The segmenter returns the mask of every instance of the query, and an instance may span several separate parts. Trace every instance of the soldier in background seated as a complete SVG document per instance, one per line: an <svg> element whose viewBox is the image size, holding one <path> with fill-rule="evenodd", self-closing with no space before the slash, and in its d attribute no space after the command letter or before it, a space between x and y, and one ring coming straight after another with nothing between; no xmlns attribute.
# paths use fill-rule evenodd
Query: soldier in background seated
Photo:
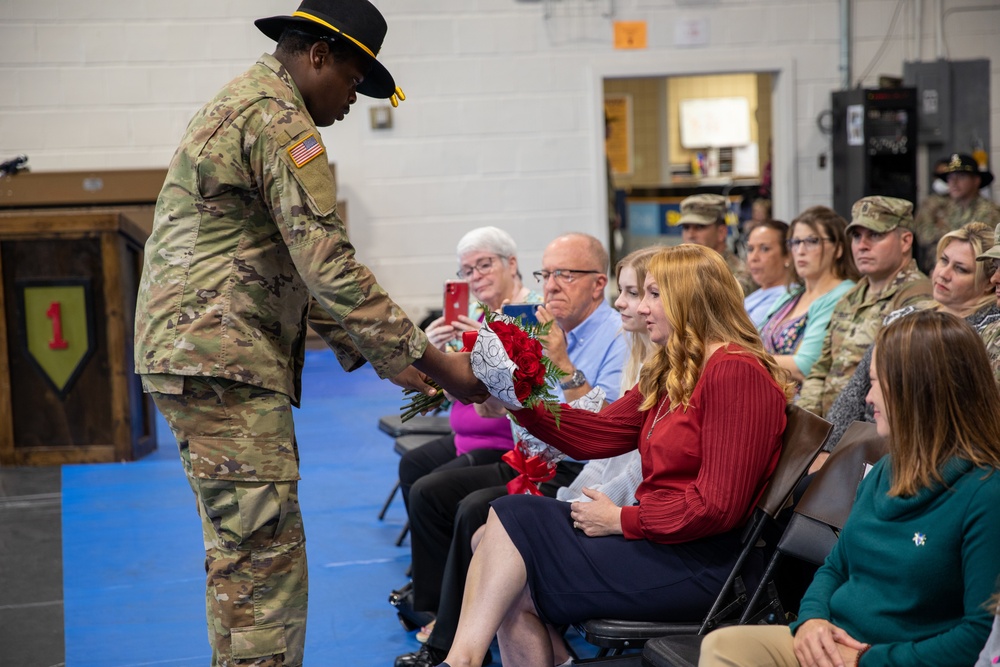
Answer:
<svg viewBox="0 0 1000 667"><path fill-rule="evenodd" d="M744 261L729 249L727 242L728 228L726 221L727 201L722 195L708 194L700 194L685 198L680 205L681 216L678 223L682 229L682 239L684 243L690 243L711 248L721 255L740 284L746 296L755 291L758 287L752 279Z"/></svg>
<svg viewBox="0 0 1000 667"><path fill-rule="evenodd" d="M933 269L937 243L946 233L960 228L969 222L978 221L992 226L1000 223L1000 208L980 195L981 188L989 187L993 180L993 174L987 170L981 171L975 159L971 155L954 154L944 160L943 167L937 172L936 179L947 184L947 197L928 197L917 212L914 230L917 236L919 251L918 257L922 270L929 271Z"/></svg>
<svg viewBox="0 0 1000 667"><path fill-rule="evenodd" d="M917 267L912 257L913 235L912 203L892 197L873 196L859 199L852 208L852 221L847 229L856 266L862 277L856 286L845 294L834 309L820 355L802 385L797 405L822 416L829 410L837 396L847 383L864 353L872 344L885 316L895 310L931 297L931 282Z"/></svg>

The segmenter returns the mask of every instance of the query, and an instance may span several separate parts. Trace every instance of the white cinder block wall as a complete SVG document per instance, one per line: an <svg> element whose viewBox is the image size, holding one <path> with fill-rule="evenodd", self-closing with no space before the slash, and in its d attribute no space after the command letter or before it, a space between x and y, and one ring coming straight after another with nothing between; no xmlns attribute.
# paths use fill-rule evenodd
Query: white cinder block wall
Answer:
<svg viewBox="0 0 1000 667"><path fill-rule="evenodd" d="M840 0L553 0L553 18L545 19L545 3L510 0L375 0L391 25L381 56L409 97L394 113L392 130L372 130L367 116L371 102L363 97L346 120L323 131L349 210L350 233L360 253L394 297L416 317L440 304L441 282L455 270L454 242L471 227L493 223L509 230L518 241L525 275L538 267L541 251L553 236L568 230L604 233L602 80L606 77L753 71L777 71L774 106L776 215L787 219L806 206L831 203L831 170L818 168L818 155L829 152L829 139L817 129L816 117L829 106L829 93L839 88ZM0 0L0 160L25 152L34 171L165 167L191 114L222 85L274 46L251 25L255 18L294 11L297 0ZM933 59L939 53L953 59L990 58L992 65L992 165L1000 166L1000 14L996 0L944 0L943 41L937 41L937 0L852 0L852 65L855 84L884 42L897 6L901 6L894 30L863 84L872 87L880 74L901 75L904 60ZM639 52L612 49L610 20L580 16L610 3L616 19L648 21L649 47ZM709 46L675 48L675 25L689 19L707 20Z"/></svg>

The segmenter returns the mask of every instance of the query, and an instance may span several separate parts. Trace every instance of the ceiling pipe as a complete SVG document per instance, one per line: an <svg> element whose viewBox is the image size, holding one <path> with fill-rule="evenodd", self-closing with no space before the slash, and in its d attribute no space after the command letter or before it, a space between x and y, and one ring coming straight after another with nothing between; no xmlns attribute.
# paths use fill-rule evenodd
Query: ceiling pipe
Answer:
<svg viewBox="0 0 1000 667"><path fill-rule="evenodd" d="M851 88L851 61L850 50L851 46L850 41L851 29L851 0L840 0L840 54L839 69L841 76L841 90L847 90Z"/></svg>

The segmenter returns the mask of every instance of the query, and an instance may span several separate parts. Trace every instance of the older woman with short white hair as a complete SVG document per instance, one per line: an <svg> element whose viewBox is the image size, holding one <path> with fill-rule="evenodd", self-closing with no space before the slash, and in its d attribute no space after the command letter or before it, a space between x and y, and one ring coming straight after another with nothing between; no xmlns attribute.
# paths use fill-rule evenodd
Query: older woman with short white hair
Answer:
<svg viewBox="0 0 1000 667"><path fill-rule="evenodd" d="M496 312L506 300L513 303L541 303L540 295L523 287L518 267L516 243L508 233L496 227L488 226L473 229L460 239L457 246L459 265L457 275L470 284L470 301L468 315L460 316L458 321L448 322L442 316L433 321L426 330L429 341L441 350L460 350L462 332L480 328L484 314L480 302ZM434 471L499 462L505 452L513 448L513 440L509 421L504 417L497 418L483 417L476 413L474 405L463 405L456 402L451 409L449 417L453 433L434 440L403 455L399 465L400 487L405 505L409 507L409 489L419 478Z"/></svg>
<svg viewBox="0 0 1000 667"><path fill-rule="evenodd" d="M505 230L490 226L473 229L461 238L456 248L459 261L458 277L469 282L470 300L469 314L451 322L446 322L444 317L437 318L425 329L431 344L443 350L447 347L457 349L461 347L460 341L462 332L479 329L483 318L483 311L479 304L483 304L497 312L505 301L513 303L541 303L539 295L523 286L518 266L516 243Z"/></svg>

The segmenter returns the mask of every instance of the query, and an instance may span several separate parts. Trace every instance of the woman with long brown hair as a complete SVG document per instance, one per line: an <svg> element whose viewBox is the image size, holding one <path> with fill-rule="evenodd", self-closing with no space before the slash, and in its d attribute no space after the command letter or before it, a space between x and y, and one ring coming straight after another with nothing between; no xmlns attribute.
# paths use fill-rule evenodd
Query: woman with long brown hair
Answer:
<svg viewBox="0 0 1000 667"><path fill-rule="evenodd" d="M778 364L790 372L794 379L801 382L808 374L820 354L834 307L841 297L854 286L858 273L852 258L851 246L846 234L847 222L833 210L823 206L813 206L804 211L790 224L787 241L788 250L795 273L795 277L789 289L774 302L759 325L764 346L775 358Z"/></svg>
<svg viewBox="0 0 1000 667"><path fill-rule="evenodd" d="M888 439L889 454L872 468L858 489L855 505L834 549L816 574L801 603L797 620L789 626L744 626L712 632L703 642L700 667L730 666L907 665L963 666L973 664L988 634L992 615L984 605L997 586L1000 564L1000 391L994 383L983 342L969 324L945 312L922 311L901 319L882 329L877 337L868 400L873 405L877 432Z"/></svg>
<svg viewBox="0 0 1000 667"><path fill-rule="evenodd" d="M664 620L697 618L708 611L738 553L739 533L777 462L787 403L793 390L786 374L762 348L757 332L743 307L743 292L720 254L703 246L683 245L661 250L650 262L644 285L646 293L639 307L655 351L642 370L638 386L597 414L562 407L559 426L545 409L515 411L517 420L539 438L577 458L608 457L639 449L644 477L636 492L637 504L621 508L599 493L587 493L592 502L569 504L532 496L509 496L493 503L484 537L470 567L458 631L445 665L479 665L494 635L498 633L503 663L525 666L551 667L554 657L545 624L561 625L588 618L605 616Z"/></svg>

